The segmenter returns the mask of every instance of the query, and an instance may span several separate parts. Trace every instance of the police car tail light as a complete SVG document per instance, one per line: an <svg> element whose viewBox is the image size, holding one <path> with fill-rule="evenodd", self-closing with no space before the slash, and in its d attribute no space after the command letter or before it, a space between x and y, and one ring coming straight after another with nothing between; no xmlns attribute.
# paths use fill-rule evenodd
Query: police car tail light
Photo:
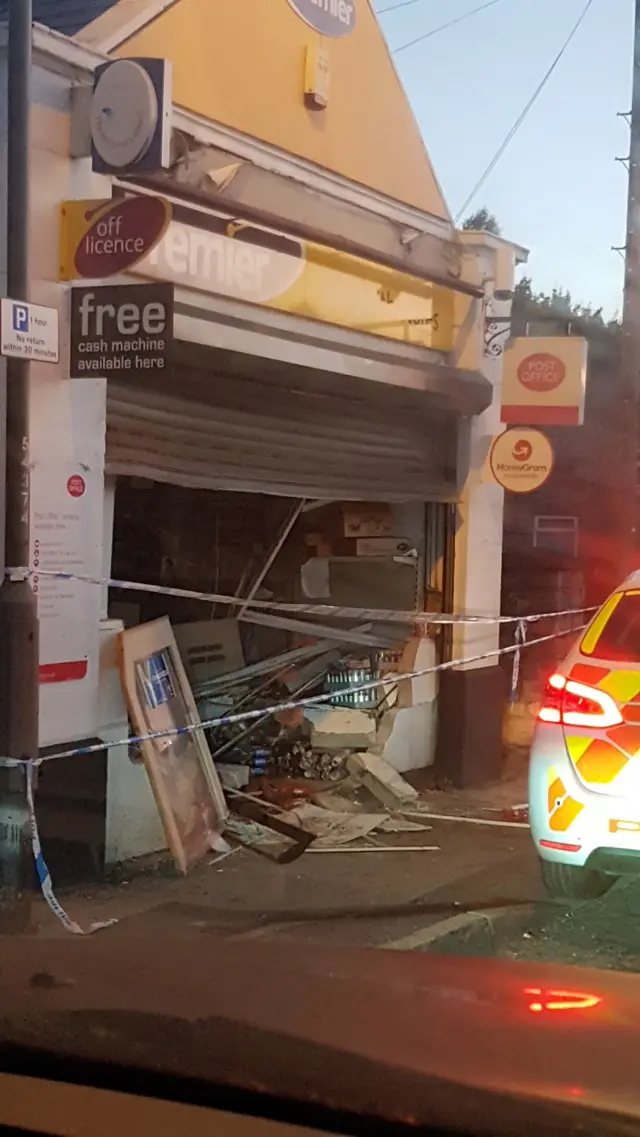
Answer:
<svg viewBox="0 0 640 1137"><path fill-rule="evenodd" d="M562 676L554 673L548 680L545 689L542 705L538 713L538 719L543 722L552 723L562 723L562 706L564 690L566 686L566 679Z"/></svg>
<svg viewBox="0 0 640 1137"><path fill-rule="evenodd" d="M555 673L548 680L538 717L541 722L556 723L574 727L610 728L623 722L619 707L611 696L600 690L564 677Z"/></svg>

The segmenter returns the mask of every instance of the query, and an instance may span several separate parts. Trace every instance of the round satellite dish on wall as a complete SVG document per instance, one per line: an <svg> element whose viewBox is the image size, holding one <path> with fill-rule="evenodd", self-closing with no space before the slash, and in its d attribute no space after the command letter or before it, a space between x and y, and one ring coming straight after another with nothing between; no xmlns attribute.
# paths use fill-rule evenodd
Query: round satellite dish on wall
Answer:
<svg viewBox="0 0 640 1137"><path fill-rule="evenodd" d="M157 95L151 79L147 73L138 63L128 60L119 60L107 66L96 82L91 105L90 120L91 134L94 147L103 162L110 167L123 170L132 167L144 157L152 143L157 129L160 111Z"/></svg>

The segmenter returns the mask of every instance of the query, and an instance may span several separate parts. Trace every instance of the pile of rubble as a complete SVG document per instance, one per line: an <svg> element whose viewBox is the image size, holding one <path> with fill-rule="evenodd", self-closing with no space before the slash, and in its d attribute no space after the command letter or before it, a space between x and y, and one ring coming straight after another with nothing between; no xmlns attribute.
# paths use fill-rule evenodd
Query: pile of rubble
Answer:
<svg viewBox="0 0 640 1137"><path fill-rule="evenodd" d="M438 851L435 845L422 845L414 835L404 845L393 838L429 831L431 821L524 826L527 818L512 808L508 818L438 815L402 773L428 764L426 750L433 702L422 682L420 653L429 640L416 634L397 647L354 657L347 646L339 648L316 642L244 664L236 621L214 621L189 626L189 642L165 619L123 634L123 670L135 730L142 735L141 749L176 865L185 873L212 849L228 853L230 843L245 846L279 863L288 863L306 852ZM394 748L400 769L387 757L387 744L399 722L400 744ZM236 638L233 667L220 641L231 632ZM414 765L401 765L417 736ZM433 682L432 668L426 667L427 682Z"/></svg>
<svg viewBox="0 0 640 1137"><path fill-rule="evenodd" d="M225 770L220 771L232 811L232 817L227 832L231 839L284 863L306 852L322 853L352 851L404 851L406 847L382 842L380 835L427 832L430 828L425 808L416 790L378 755L364 752L348 754L339 783L330 783L300 779L256 777L242 792L228 783ZM417 851L437 851L437 846L411 845Z"/></svg>
<svg viewBox="0 0 640 1137"><path fill-rule="evenodd" d="M418 793L382 756L385 720L399 701L399 686L394 677L402 665L402 650L382 649L354 656L347 645L340 647L317 642L232 671L224 671L193 688L200 715L204 723L245 710L265 712L248 723L223 723L207 728L206 737L217 772L233 810L230 836L264 853L274 842L272 823L277 818L280 838L289 838L301 853L312 842L312 851L330 851L367 839L367 848L376 848L372 834L424 831L428 826L402 816L402 810L419 810ZM294 708L272 709L321 694L330 695L328 701ZM385 686L354 693L353 686L383 677ZM282 860L282 842L275 841L275 859ZM296 828L311 840L296 841Z"/></svg>

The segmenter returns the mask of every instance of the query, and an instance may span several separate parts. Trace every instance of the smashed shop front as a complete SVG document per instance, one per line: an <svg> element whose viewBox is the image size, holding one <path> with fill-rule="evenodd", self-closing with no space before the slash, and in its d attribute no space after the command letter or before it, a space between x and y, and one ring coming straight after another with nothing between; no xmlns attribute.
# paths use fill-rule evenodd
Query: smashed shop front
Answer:
<svg viewBox="0 0 640 1137"><path fill-rule="evenodd" d="M242 795L268 784L286 796L293 785L306 802L328 787L373 784L388 804L412 793L402 774L433 763L437 714L436 676L397 681L396 675L435 667L443 651L442 637L419 621L420 612L450 610L459 423L487 407L492 393L483 376L449 366L454 307L449 291L371 263L175 200L142 195L64 205L62 270L70 286L71 377L84 377L81 420L59 424L79 437L68 479L90 469L73 512L73 556L42 536L44 523L36 518L45 666L54 655L86 669L75 693L77 717L56 713L53 698L45 699L44 746L73 742L67 723L81 722L75 740L99 739L105 746L83 757L48 764L39 790L44 841L83 844L90 869L169 848L180 871L187 871L211 845L229 838L228 808L234 815L233 839L242 844L258 839L242 819ZM73 673L47 674L49 694L66 689L66 712L73 704ZM126 248L132 210L144 233L144 250ZM35 501L66 493L56 484L35 486ZM130 733L159 736L131 746L123 741ZM64 562L67 580L51 578Z"/></svg>

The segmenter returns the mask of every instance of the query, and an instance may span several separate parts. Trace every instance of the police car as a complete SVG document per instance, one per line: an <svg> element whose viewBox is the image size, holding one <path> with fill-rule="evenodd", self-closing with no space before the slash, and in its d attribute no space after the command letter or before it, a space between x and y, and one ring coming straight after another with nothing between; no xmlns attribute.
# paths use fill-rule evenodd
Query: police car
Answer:
<svg viewBox="0 0 640 1137"><path fill-rule="evenodd" d="M640 873L640 573L635 573L605 602L546 685L532 745L529 775L529 806L531 830L547 890L558 897L594 898L605 893L618 877L626 873Z"/></svg>

